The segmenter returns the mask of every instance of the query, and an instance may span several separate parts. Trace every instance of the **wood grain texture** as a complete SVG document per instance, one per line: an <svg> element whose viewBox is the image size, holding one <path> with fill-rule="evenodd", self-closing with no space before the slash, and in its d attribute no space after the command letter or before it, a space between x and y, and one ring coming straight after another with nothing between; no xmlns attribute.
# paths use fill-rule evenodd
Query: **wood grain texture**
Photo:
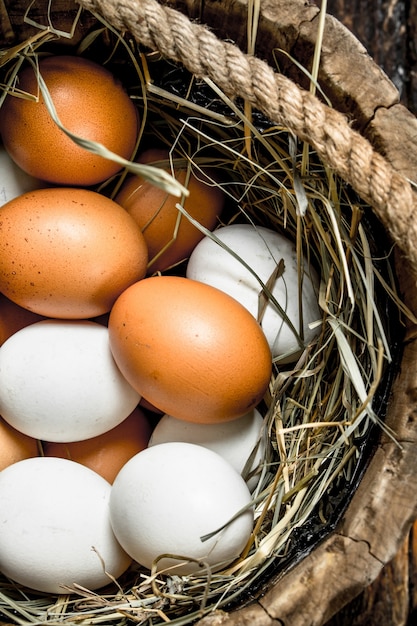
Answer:
<svg viewBox="0 0 417 626"><path fill-rule="evenodd" d="M408 19L411 5L410 0L328 0L327 5L328 12L333 15L349 29L366 48L371 55L375 63L385 71L399 91L402 98L407 96L407 75L410 70L411 59L408 58L410 40Z"/></svg>
<svg viewBox="0 0 417 626"><path fill-rule="evenodd" d="M375 624L382 626L413 626L417 621L417 599L416 594L417 572L417 523L414 523L413 527L395 556L384 568L372 584L363 591L352 601L329 620L325 626L371 626Z"/></svg>
<svg viewBox="0 0 417 626"><path fill-rule="evenodd" d="M417 133L417 123L415 115L417 111L417 0L327 0L327 11L344 25L363 46L374 61L386 74L398 91L399 105L376 107L374 115L370 116L364 133L381 154L387 157L397 170L412 180L417 181L417 172L413 156ZM367 89L367 77L360 66L353 66L353 71L363 77L363 87L358 81L358 90ZM384 88L380 84L380 92Z"/></svg>
<svg viewBox="0 0 417 626"><path fill-rule="evenodd" d="M413 113L417 113L417 2L413 0L328 0L327 4L329 12L348 28L365 47L374 60L376 64L382 68L398 89L401 102Z"/></svg>

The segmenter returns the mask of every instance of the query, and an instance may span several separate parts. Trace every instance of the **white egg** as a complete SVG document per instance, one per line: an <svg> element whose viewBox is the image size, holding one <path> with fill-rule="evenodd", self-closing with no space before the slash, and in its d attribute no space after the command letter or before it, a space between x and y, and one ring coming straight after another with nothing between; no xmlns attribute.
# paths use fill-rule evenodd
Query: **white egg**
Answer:
<svg viewBox="0 0 417 626"><path fill-rule="evenodd" d="M109 501L111 486L104 478L80 464L65 459L38 457L17 462L0 472L0 528L0 571L13 580L32 589L49 593L67 593L61 586L76 583L90 589L97 589L109 583L111 576L118 577L129 567L131 560L116 541L109 519Z"/></svg>
<svg viewBox="0 0 417 626"><path fill-rule="evenodd" d="M186 272L187 277L216 287L232 296L250 311L252 315L261 321L261 326L267 338L273 357L281 357L282 362L290 361L296 358L304 346L320 331L316 328L310 328L309 324L321 319L317 295L319 282L316 272L305 263L302 286L302 325L300 321L300 306L297 256L294 244L284 236L264 227L255 227L249 224L233 224L219 228L215 232L216 237L225 245L226 249L207 236L197 244L189 259ZM259 312L264 304L260 295L262 288L257 276L267 287L281 260L285 263L283 275L277 277L270 290L279 306L284 310L294 329L290 325L273 302L270 300L259 318ZM251 268L255 275L240 261L242 260ZM233 251L241 260L232 255L229 250Z"/></svg>
<svg viewBox="0 0 417 626"><path fill-rule="evenodd" d="M258 467L264 455L265 446L261 434L263 419L258 409L254 409L242 417L231 421L213 424L201 424L184 421L169 415L164 415L153 430L148 447L171 441L194 443L212 450L221 456L227 461L241 474L245 472L244 476L248 475ZM252 490L256 486L259 476L255 475L247 480L248 487Z"/></svg>
<svg viewBox="0 0 417 626"><path fill-rule="evenodd" d="M165 554L174 555L179 558L164 557L158 561L158 570L174 566L171 573L186 574L199 570L203 572L206 563L215 570L237 558L244 547L251 533L253 524L253 512L250 493L244 480L228 462L212 450L191 443L169 442L153 446L140 452L121 469L113 484L110 500L110 513L112 526L118 540L127 553L144 567L151 569L154 560ZM214 532L212 537L204 541L201 537ZM242 509L246 509L229 524L232 517L239 513Z"/></svg>
<svg viewBox="0 0 417 626"><path fill-rule="evenodd" d="M0 142L0 206L20 195L26 192L45 186L45 183L29 175L20 168L11 158Z"/></svg>
<svg viewBox="0 0 417 626"><path fill-rule="evenodd" d="M139 394L130 386L117 367L110 351L107 327L91 321L70 321L49 319L27 326L10 337L0 348L0 413L7 422L18 430L32 437L53 442L71 442L90 438L106 432L120 423L133 411L140 399Z"/></svg>

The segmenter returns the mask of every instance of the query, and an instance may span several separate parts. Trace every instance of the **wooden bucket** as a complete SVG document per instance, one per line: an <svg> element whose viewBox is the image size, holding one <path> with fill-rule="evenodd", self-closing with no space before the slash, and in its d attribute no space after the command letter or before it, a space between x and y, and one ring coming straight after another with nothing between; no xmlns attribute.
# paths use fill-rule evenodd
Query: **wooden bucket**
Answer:
<svg viewBox="0 0 417 626"><path fill-rule="evenodd" d="M255 58L258 64L246 57L248 0L160 0L80 0L81 5L102 15L117 28L131 32L139 41L195 72L208 76L235 95L248 98L268 116L271 101L276 103L271 118L278 123L283 123L302 139L308 141L328 165L333 168L370 204L394 242L399 289L407 306L417 315L417 238L416 197L407 180L417 180L417 122L414 116L400 104L397 90L350 32L331 16L327 16L322 46L319 83L332 104L331 110L308 93L308 79L292 60L310 68L318 30L319 8L302 0L261 0ZM406 330L401 361L391 392L386 423L394 432L400 447L385 435L381 437L362 479L338 525L308 555L269 582L256 596L229 612L219 610L201 619L198 626L233 625L271 626L281 624L296 626L317 626L324 623L377 577L382 568L396 553L417 514L417 420L414 403L417 399L417 329L410 323ZM21 19L27 3L19 0L0 0L1 46L9 46L33 33L33 29ZM245 76L235 75L231 85L227 86L227 75L212 65L216 54L208 54L199 62L194 59L203 46L215 46L215 37L238 50L234 63L242 63ZM263 94L262 84L247 80L247 75L274 66L276 50L283 50L293 57L280 56L280 77L276 83L267 70ZM54 0L54 16L64 26L72 23L77 6L64 0ZM34 3L33 10L39 5L39 16L45 15L45 3ZM152 23L160 26L160 35L149 31ZM163 34L164 27L172 28L170 38ZM88 17L84 17L83 27L88 28ZM201 32L200 23L209 27Z"/></svg>

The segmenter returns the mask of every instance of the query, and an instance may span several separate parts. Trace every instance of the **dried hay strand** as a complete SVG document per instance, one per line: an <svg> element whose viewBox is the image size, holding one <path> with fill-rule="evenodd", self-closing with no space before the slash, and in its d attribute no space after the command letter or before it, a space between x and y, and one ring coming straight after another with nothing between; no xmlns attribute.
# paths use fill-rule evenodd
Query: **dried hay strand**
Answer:
<svg viewBox="0 0 417 626"><path fill-rule="evenodd" d="M181 577L173 571L157 572L157 561L151 573L135 566L117 582L109 575L109 587L96 593L75 584L56 597L35 593L0 577L0 613L13 624L190 624L218 609L230 610L261 588L264 582L307 554L338 520L362 474L381 430L395 441L395 435L383 424L390 382L400 355L401 326L405 319L416 321L397 293L392 258L392 241L383 233L386 229L415 267L410 235L399 222L394 204L413 210L410 184L395 174L361 137L352 136L340 114L317 104L314 68L310 94L296 90L280 75L265 69L256 58L244 57L227 43L212 69L214 44L209 32L152 1L137 2L133 21L129 3L83 1L82 5L96 17L97 25L78 46L76 53L95 56L99 52L107 65L124 66L131 96L141 112L142 125L138 147L155 142L169 150L169 163L157 163L148 168L129 161L123 173L100 187L101 192L114 197L127 171L136 171L177 196L181 219L193 220L181 204L181 194L188 192L175 184L175 171L185 164L197 177L205 166L222 174L210 183L221 186L230 201L226 223L245 222L282 232L296 243L298 259L305 257L320 273L319 303L322 313L318 338L307 345L298 337L303 350L294 362L276 359L268 393L263 402L265 455L255 472L259 480L253 496L255 523L252 535L240 559L221 572ZM1 53L3 95L14 88L16 74L22 62L54 49L58 39L72 36L51 25L53 20L32 39ZM271 298L271 286L285 271L264 284L259 278L260 308ZM74 142L112 158L102 147L72 135ZM39 73L39 86L57 124L61 124ZM260 81L250 85L240 69L242 62ZM256 2L248 31L256 37ZM385 229L371 216L370 202ZM166 164L172 176L160 175ZM193 55L186 58L184 50L192 48ZM170 271L184 271L181 263ZM217 238L197 224L208 237ZM219 78L220 66L228 71Z"/></svg>

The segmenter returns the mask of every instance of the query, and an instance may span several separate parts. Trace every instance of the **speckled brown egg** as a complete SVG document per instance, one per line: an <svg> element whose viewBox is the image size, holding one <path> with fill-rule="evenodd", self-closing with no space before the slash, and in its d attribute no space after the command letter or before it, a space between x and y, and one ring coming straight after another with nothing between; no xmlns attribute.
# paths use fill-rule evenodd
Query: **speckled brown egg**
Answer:
<svg viewBox="0 0 417 626"><path fill-rule="evenodd" d="M74 319L88 318L101 315L109 311L113 303L122 291L145 275L147 260L147 249L143 236L134 220L115 202L94 191L72 188L48 188L24 194L0 207L0 291L13 302L40 315L59 318Z"/></svg>
<svg viewBox="0 0 417 626"><path fill-rule="evenodd" d="M126 179L115 199L119 203L129 212L141 228L149 250L148 276L157 271L163 271L187 258L205 234L188 220L186 216L182 215L176 206L180 199L167 193L141 177L133 175ZM186 211L205 228L212 230L217 224L225 203L225 195L220 187L203 174L188 173L186 168L175 165L175 178L188 189L189 194L182 203ZM138 162L162 166L169 172L169 152L151 149L141 153Z"/></svg>
<svg viewBox="0 0 417 626"><path fill-rule="evenodd" d="M94 154L79 146L56 125L39 90L37 77L32 66L28 66L19 73L17 85L20 91L40 98L24 98L8 95L0 110L0 130L6 150L12 158L24 171L37 178L61 185L90 186L109 178L122 168L119 164ZM47 86L60 121L67 130L82 138L101 143L108 149L120 156L128 159L132 157L138 134L138 115L135 106L123 87L108 70L100 65L79 56L59 55L42 58L39 62L39 71Z"/></svg>
<svg viewBox="0 0 417 626"><path fill-rule="evenodd" d="M245 414L261 401L269 384L271 372L271 353L264 334L254 317L237 301L214 287L184 277L163 275L146 278L132 285L119 296L111 311L109 321L109 336L112 353L119 368L130 383L144 398L163 411L186 421L212 423L232 420Z"/></svg>

